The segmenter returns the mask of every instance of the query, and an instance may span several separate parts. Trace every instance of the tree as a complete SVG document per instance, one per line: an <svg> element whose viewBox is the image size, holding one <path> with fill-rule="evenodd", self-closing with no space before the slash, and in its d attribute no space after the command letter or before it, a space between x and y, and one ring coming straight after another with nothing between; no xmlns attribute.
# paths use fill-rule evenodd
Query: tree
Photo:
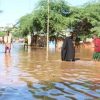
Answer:
<svg viewBox="0 0 100 100"><path fill-rule="evenodd" d="M86 18L84 18L78 21L76 21L74 28L74 32L78 34L85 34L86 35L90 33L90 29L94 27L92 26L91 22Z"/></svg>
<svg viewBox="0 0 100 100"><path fill-rule="evenodd" d="M30 14L22 17L19 22L20 22L19 28L20 27L22 33L27 34L28 31L30 30L35 31L39 33L46 33L47 29L47 15L48 17L47 12L47 0L41 0L39 3L38 7ZM70 8L64 0L50 0L50 13L49 17L50 15L49 19L50 21L49 26L50 32L48 33L53 34L60 32L62 30L66 29L67 25L67 23L66 16L71 14L69 12Z"/></svg>
<svg viewBox="0 0 100 100"><path fill-rule="evenodd" d="M100 32L100 2L87 3L81 7L77 7L69 6L67 2L63 0L50 0L50 10L49 21L50 19L49 28L50 29L49 31L50 35L54 35L56 34L54 33L59 33L63 30L66 30L67 28L71 29L80 35L89 35L95 31L96 31ZM35 30L37 33L43 33L45 34L47 30L47 15L48 17L47 8L47 0L40 0L37 7L36 8L32 13L24 16L20 18L19 23L20 32L24 34L25 36L30 30L32 34ZM59 35L57 34L55 35L57 36Z"/></svg>
<svg viewBox="0 0 100 100"><path fill-rule="evenodd" d="M27 35L29 32L30 30L32 32L33 31L32 26L33 28L32 24L32 20L33 16L31 14L27 14L29 15L26 15L20 18L19 23L19 32L24 35Z"/></svg>

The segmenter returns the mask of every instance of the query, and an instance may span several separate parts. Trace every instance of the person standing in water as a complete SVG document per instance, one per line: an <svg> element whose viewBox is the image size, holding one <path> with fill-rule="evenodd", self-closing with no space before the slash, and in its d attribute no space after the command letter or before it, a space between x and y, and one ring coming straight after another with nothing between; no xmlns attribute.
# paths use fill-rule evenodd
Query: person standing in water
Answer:
<svg viewBox="0 0 100 100"><path fill-rule="evenodd" d="M75 47L73 41L73 33L71 33L69 32L66 36L66 38L64 40L61 51L61 60L64 61L75 61Z"/></svg>
<svg viewBox="0 0 100 100"><path fill-rule="evenodd" d="M94 48L93 59L96 61L100 61L100 37L98 36L96 35L98 34L94 34L93 37L93 45L94 43L93 48Z"/></svg>
<svg viewBox="0 0 100 100"><path fill-rule="evenodd" d="M7 31L4 37L5 50L5 52L6 54L8 50L9 54L11 52L11 48L12 38L12 33L11 35L10 31Z"/></svg>

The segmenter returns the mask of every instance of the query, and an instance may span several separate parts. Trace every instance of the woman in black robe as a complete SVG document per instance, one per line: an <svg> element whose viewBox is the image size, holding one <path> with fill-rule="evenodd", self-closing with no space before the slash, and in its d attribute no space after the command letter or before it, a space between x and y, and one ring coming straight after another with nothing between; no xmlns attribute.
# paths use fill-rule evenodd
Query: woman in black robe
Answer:
<svg viewBox="0 0 100 100"><path fill-rule="evenodd" d="M75 48L73 42L73 34L72 36L71 34L67 36L64 41L62 46L61 53L61 57L62 61L75 61Z"/></svg>

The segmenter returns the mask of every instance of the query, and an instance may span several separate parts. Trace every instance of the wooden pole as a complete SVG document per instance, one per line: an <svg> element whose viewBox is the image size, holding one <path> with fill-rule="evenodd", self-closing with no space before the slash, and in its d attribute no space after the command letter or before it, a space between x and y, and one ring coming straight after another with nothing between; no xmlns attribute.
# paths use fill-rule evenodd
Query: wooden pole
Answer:
<svg viewBox="0 0 100 100"><path fill-rule="evenodd" d="M49 47L49 2L51 1L48 0L47 5L48 9L47 16L47 48L46 46L47 52L47 56L46 57L48 61L48 53L49 49L48 51Z"/></svg>

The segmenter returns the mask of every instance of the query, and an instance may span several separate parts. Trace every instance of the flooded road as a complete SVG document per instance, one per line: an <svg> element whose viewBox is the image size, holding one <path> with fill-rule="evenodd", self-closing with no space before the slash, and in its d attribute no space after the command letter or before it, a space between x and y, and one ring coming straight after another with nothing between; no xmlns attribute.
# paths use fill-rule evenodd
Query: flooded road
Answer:
<svg viewBox="0 0 100 100"><path fill-rule="evenodd" d="M78 48L76 51L76 59L78 59L74 62L62 62L60 59L60 51L50 50L48 55L45 48L29 48L24 49L22 44L13 44L11 54L5 54L4 51L4 46L0 44L0 100L100 100L100 63L92 61L92 53L90 49L89 48L83 49L83 48L79 50Z"/></svg>

